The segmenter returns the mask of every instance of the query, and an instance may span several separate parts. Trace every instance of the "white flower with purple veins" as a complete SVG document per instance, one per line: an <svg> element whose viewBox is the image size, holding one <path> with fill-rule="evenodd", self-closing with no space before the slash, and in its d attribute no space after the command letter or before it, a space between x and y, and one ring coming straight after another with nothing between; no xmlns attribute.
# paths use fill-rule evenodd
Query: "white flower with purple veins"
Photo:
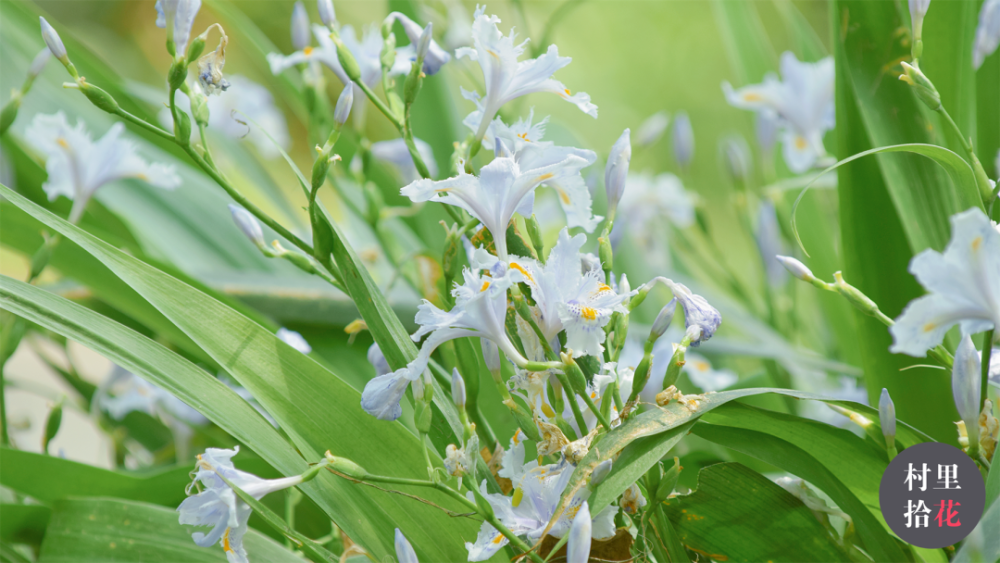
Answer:
<svg viewBox="0 0 1000 563"><path fill-rule="evenodd" d="M157 11L156 27L165 28L168 42L174 42L175 53L180 57L185 55L193 23L201 5L201 0L157 0L155 7Z"/></svg>
<svg viewBox="0 0 1000 563"><path fill-rule="evenodd" d="M568 65L573 60L569 57L560 57L556 45L550 45L546 53L535 59L517 61L523 52L526 41L518 45L514 44L516 37L512 29L508 37L502 34L497 25L500 21L499 16L485 16L485 5L476 9L472 29L474 48L463 47L456 50L457 58L467 57L479 63L483 73L486 89L486 93L481 102L482 108L473 112L475 124L475 139L482 140L499 109L508 102L522 96L537 92L551 92L574 104L582 111L597 118L597 106L590 102L590 96L581 92L571 96L570 90L551 76L558 70ZM480 95L462 90L463 96L479 104Z"/></svg>
<svg viewBox="0 0 1000 563"><path fill-rule="evenodd" d="M213 96L206 97L209 114L208 129L231 139L245 139L252 143L260 155L266 158L274 158L280 156L280 151L290 148L291 141L284 115L275 105L273 96L267 88L242 76L235 75L228 78L230 89ZM175 103L180 110L186 113L190 113L190 99L184 92L177 90ZM169 130L174 130L170 109L165 107L159 113L159 121ZM194 84L200 91L200 85ZM197 133L192 131L193 138Z"/></svg>
<svg viewBox="0 0 1000 563"><path fill-rule="evenodd" d="M501 275L489 276L480 276L467 269L463 273L465 283L451 291L457 302L451 311L443 311L426 300L419 306L415 321L420 327L411 337L418 342L425 334L431 334L423 344L416 358L403 368L374 378L367 383L362 394L361 405L365 411L382 420L394 420L400 416L402 411L399 402L409 383L418 379L425 371L431 354L443 343L460 337L482 337L493 341L504 354L521 367L528 361L523 358L506 335L505 320L507 305L506 292L510 285L521 280L521 276L516 270L509 270Z"/></svg>
<svg viewBox="0 0 1000 563"><path fill-rule="evenodd" d="M930 293L911 302L890 329L895 341L889 351L920 357L942 342L946 332L957 323L965 334L973 335L1000 326L1000 233L981 209L973 208L952 216L952 237L943 254L929 248L911 259L909 270Z"/></svg>
<svg viewBox="0 0 1000 563"><path fill-rule="evenodd" d="M529 287L539 315L538 326L550 342L564 329L567 337L566 347L573 350L575 355L598 355L603 352L604 328L615 311L628 314L622 303L631 293L620 294L604 283L603 271L597 270L582 271L580 250L586 242L586 236L581 233L571 238L567 227L560 232L557 243L552 249L544 266L531 259L515 257L510 261L510 267L522 273L525 282Z"/></svg>
<svg viewBox="0 0 1000 563"><path fill-rule="evenodd" d="M64 113L60 112L53 115L37 114L25 132L27 141L46 156L46 169L48 176L43 188L51 201L62 195L75 200L68 220L74 224L79 220L89 200L100 187L115 181L131 178L140 179L154 186L166 189L174 189L182 183L173 166L156 163L149 164L137 155L135 145L131 142L120 138L124 129L123 123L115 123L102 138L94 143L81 120L74 128L70 126Z"/></svg>
<svg viewBox="0 0 1000 563"><path fill-rule="evenodd" d="M802 173L813 167L817 160L826 156L823 140L824 134L834 126L835 107L834 102L834 60L829 57L815 63L800 62L790 51L781 55L781 81L772 72L765 76L764 83L745 86L735 91L728 82L723 82L722 87L728 102L734 107L760 112L780 119L781 135L785 162L794 173Z"/></svg>
<svg viewBox="0 0 1000 563"><path fill-rule="evenodd" d="M416 47L419 43L424 28L405 15L399 12L391 12L385 21L393 19L401 24L405 33L410 41L410 45L397 49L397 55L401 55L408 60L412 62L416 60ZM442 66L451 60L451 55L441 47L438 43L431 39L427 53L424 60L422 71L427 75L432 75L438 72Z"/></svg>
<svg viewBox="0 0 1000 563"><path fill-rule="evenodd" d="M231 460L239 451L238 445L233 450L210 448L198 457L194 480L189 486L189 490L199 482L204 489L197 494L186 498L178 508L180 525L209 526L213 528L207 535L200 532L192 534L193 542L202 547L209 547L219 542L222 546L230 563L248 563L247 553L242 543L243 537L248 530L248 521L252 511L219 476L217 472L248 494L258 500L270 493L289 488L303 482L302 475L270 480L265 480L235 468Z"/></svg>
<svg viewBox="0 0 1000 563"><path fill-rule="evenodd" d="M586 161L584 167L589 166L596 161L597 155L593 151L569 147L554 146L551 141L542 141L549 117L533 124L533 109L527 119L520 119L514 124L508 127L498 116L488 128L483 141L484 148L497 151L495 143L498 139L502 144L500 156L512 156L522 170L538 169L563 161L569 156L576 156ZM566 220L569 227L581 227L591 233L603 217L592 215L592 197L581 174L578 169L574 174L560 175L546 180L543 185L553 188L557 193L559 202L566 215ZM478 121L466 119L464 124L474 131L478 126Z"/></svg>
<svg viewBox="0 0 1000 563"><path fill-rule="evenodd" d="M421 178L414 163L404 138L376 142L371 145L371 154L376 159L393 165L399 172L404 182L408 184L416 181ZM418 138L413 139L418 152L427 167L432 178L437 176L438 170L433 151L429 144Z"/></svg>
<svg viewBox="0 0 1000 563"><path fill-rule="evenodd" d="M516 492L510 497L499 494L487 494L484 480L480 489L499 520L515 535L527 537L530 544L539 540L559 506L561 497L569 482L575 467L564 459L559 463L539 467L534 460L523 466L523 444L518 444L520 455L505 456L502 472L520 477L516 482ZM466 543L470 561L483 561L489 559L507 544L508 540L489 523L483 522L475 543ZM547 534L560 538L568 532L573 521L590 494L590 490L584 486L575 494ZM615 533L614 519L618 511L618 506L610 505L592 518L591 527L591 538L600 540L612 538ZM469 492L467 496L474 501L473 493Z"/></svg>
<svg viewBox="0 0 1000 563"><path fill-rule="evenodd" d="M986 57L995 52L1000 44L1000 0L986 0L982 5L974 41L973 54L973 67L978 70L982 65Z"/></svg>
<svg viewBox="0 0 1000 563"><path fill-rule="evenodd" d="M441 181L422 179L405 186L400 193L415 202L436 201L460 207L466 210L486 227L493 236L498 257L503 263L508 260L506 240L506 230L515 212L529 218L534 202L534 190L544 182L578 174L580 170L589 164L587 160L569 153L563 160L547 164L538 168L523 170L514 157L498 157L481 169L478 177L465 173L460 166L459 176Z"/></svg>
<svg viewBox="0 0 1000 563"><path fill-rule="evenodd" d="M309 354L312 350L312 348L300 333L282 327L277 331L276 336L281 340L293 348L305 354Z"/></svg>
<svg viewBox="0 0 1000 563"><path fill-rule="evenodd" d="M650 290L656 283L661 283L669 288L684 310L686 334L691 337L691 347L697 347L701 343L710 339L719 327L722 321L720 312L709 304L705 298L692 292L684 285L663 277L658 277L646 283L643 289Z"/></svg>

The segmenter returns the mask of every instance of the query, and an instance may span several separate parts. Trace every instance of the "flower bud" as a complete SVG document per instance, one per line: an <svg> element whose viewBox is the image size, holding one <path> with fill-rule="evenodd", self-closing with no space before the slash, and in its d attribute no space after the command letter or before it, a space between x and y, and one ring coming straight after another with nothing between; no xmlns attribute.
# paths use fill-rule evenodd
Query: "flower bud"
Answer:
<svg viewBox="0 0 1000 563"><path fill-rule="evenodd" d="M366 470L349 459L333 456L331 452L327 451L324 456L328 462L330 468L339 473L341 473L355 479L362 480L366 478L368 474Z"/></svg>
<svg viewBox="0 0 1000 563"><path fill-rule="evenodd" d="M117 113L119 109L117 101L106 91L98 87L88 84L81 78L77 81L82 92L91 102L95 106L108 113Z"/></svg>
<svg viewBox="0 0 1000 563"><path fill-rule="evenodd" d="M50 442L57 434L61 426L63 407L63 401L61 398L52 408L47 417L45 427L45 432L42 441L42 451L48 454L48 447Z"/></svg>
<svg viewBox="0 0 1000 563"><path fill-rule="evenodd" d="M425 28L424 27L417 43L416 52L417 60L422 61L427 56L433 36L432 32L433 22L428 22Z"/></svg>
<svg viewBox="0 0 1000 563"><path fill-rule="evenodd" d="M317 0L317 7L322 23L329 28L332 28L336 26L336 18L332 0Z"/></svg>
<svg viewBox="0 0 1000 563"><path fill-rule="evenodd" d="M501 370L501 360L499 354L499 350L497 346L493 341L486 338L480 338L483 357L487 369L493 374L498 374Z"/></svg>
<svg viewBox="0 0 1000 563"><path fill-rule="evenodd" d="M922 26L923 20L929 8L930 0L909 0L908 4L911 18L913 41L915 43L921 40L922 32ZM918 58L921 54L918 52L913 54Z"/></svg>
<svg viewBox="0 0 1000 563"><path fill-rule="evenodd" d="M636 144L643 148L651 145L658 141L663 135L669 124L669 118L665 112L661 111L653 114L644 121L638 128L636 138Z"/></svg>
<svg viewBox="0 0 1000 563"><path fill-rule="evenodd" d="M673 148L675 160L683 168L687 168L693 160L695 146L693 129L688 115L684 112L679 112L675 117L673 129Z"/></svg>
<svg viewBox="0 0 1000 563"><path fill-rule="evenodd" d="M310 44L310 24L308 15L301 1L299 1L294 4L291 20L291 27L290 31L292 44L295 50L302 50Z"/></svg>
<svg viewBox="0 0 1000 563"><path fill-rule="evenodd" d="M909 84L915 92L920 100L932 110L937 111L942 107L940 95L931 81L924 75L920 69L905 62L900 62L905 72L900 75L899 79Z"/></svg>
<svg viewBox="0 0 1000 563"><path fill-rule="evenodd" d="M344 87L339 97L335 108L334 117L335 121L342 125L346 122L349 117L353 105L354 85L352 84L347 84Z"/></svg>
<svg viewBox="0 0 1000 563"><path fill-rule="evenodd" d="M373 343L367 353L367 358L369 362L374 368L377 376L384 375L392 372L393 371L390 367L385 357L381 351L377 343Z"/></svg>
<svg viewBox="0 0 1000 563"><path fill-rule="evenodd" d="M179 109L178 108L177 113L178 119L175 120L174 125L174 133L176 141L182 146L186 146L190 143L191 133L191 120L187 113Z"/></svg>
<svg viewBox="0 0 1000 563"><path fill-rule="evenodd" d="M42 71L47 62L52 55L52 49L44 48L36 55L31 64L28 71L28 76L32 79L38 76Z"/></svg>
<svg viewBox="0 0 1000 563"><path fill-rule="evenodd" d="M776 258L786 270L796 278L805 281L811 281L815 278L810 269L797 259L786 256L777 255Z"/></svg>
<svg viewBox="0 0 1000 563"><path fill-rule="evenodd" d="M565 367L564 372L573 391L582 396L587 393L586 384L587 386L586 378L579 366L571 355L561 351L560 355Z"/></svg>
<svg viewBox="0 0 1000 563"><path fill-rule="evenodd" d="M668 304L663 307L655 319L651 330L649 340L654 341L661 337L670 326L676 310L677 299L673 298Z"/></svg>
<svg viewBox="0 0 1000 563"><path fill-rule="evenodd" d="M49 24L45 18L40 16L39 18L41 27L42 36L51 53L65 65L69 64L68 54L62 41L59 35L53 27Z"/></svg>
<svg viewBox="0 0 1000 563"><path fill-rule="evenodd" d="M451 388L453 401L456 406L460 408L464 408L466 401L466 390L465 383L457 368L454 368L452 375L452 383Z"/></svg>
<svg viewBox="0 0 1000 563"><path fill-rule="evenodd" d="M615 211L624 191L631 157L630 130L626 129L613 146L607 161L605 173L605 188L608 199L608 208L609 218L613 220Z"/></svg>
<svg viewBox="0 0 1000 563"><path fill-rule="evenodd" d="M569 538L567 542L567 563L588 563L591 549L592 521L588 504L585 500L573 520L569 533Z"/></svg>
<svg viewBox="0 0 1000 563"><path fill-rule="evenodd" d="M193 87L190 98L191 108L191 112L196 122L207 127L210 119L210 111L207 98L201 91L199 87Z"/></svg>
<svg viewBox="0 0 1000 563"><path fill-rule="evenodd" d="M395 547L398 563L419 563L417 556L414 550L399 528L395 528Z"/></svg>
<svg viewBox="0 0 1000 563"><path fill-rule="evenodd" d="M952 387L955 404L961 419L964 421L970 445L978 444L978 428L979 408L981 389L981 358L969 335L963 334L955 354L952 373Z"/></svg>
<svg viewBox="0 0 1000 563"><path fill-rule="evenodd" d="M611 271L613 268L613 248L608 237L598 237L599 249L599 256L601 263L602 269L606 271Z"/></svg>
<svg viewBox="0 0 1000 563"><path fill-rule="evenodd" d="M608 459L598 464L591 474L589 485L592 487L601 483L611 472L613 463L611 459Z"/></svg>
<svg viewBox="0 0 1000 563"><path fill-rule="evenodd" d="M894 405L887 389L883 388L879 403L879 415L882 432L888 443L894 441L896 434L896 418Z"/></svg>
<svg viewBox="0 0 1000 563"><path fill-rule="evenodd" d="M266 250L266 245L261 227L254 216L245 209L234 204L230 204L229 208L234 221L244 235L256 246L263 251Z"/></svg>
<svg viewBox="0 0 1000 563"><path fill-rule="evenodd" d="M748 179L751 169L751 158L749 148L742 136L734 135L724 140L722 146L722 151L726 170L729 176L735 183L739 185L743 183Z"/></svg>
<svg viewBox="0 0 1000 563"><path fill-rule="evenodd" d="M875 316L878 312L878 305L863 293L859 290L845 281L841 272L834 272L835 283L834 284L835 289L850 302L853 306L869 316Z"/></svg>
<svg viewBox="0 0 1000 563"><path fill-rule="evenodd" d="M355 58L351 52L338 37L335 37L337 56L342 68L349 79L355 82L359 82L361 78L360 68Z"/></svg>

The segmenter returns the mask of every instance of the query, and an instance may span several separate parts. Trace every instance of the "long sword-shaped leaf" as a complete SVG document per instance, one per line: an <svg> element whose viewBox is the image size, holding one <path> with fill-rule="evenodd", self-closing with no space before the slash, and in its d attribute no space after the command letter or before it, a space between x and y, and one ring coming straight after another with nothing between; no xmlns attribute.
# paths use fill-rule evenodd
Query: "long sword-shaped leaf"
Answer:
<svg viewBox="0 0 1000 563"><path fill-rule="evenodd" d="M316 461L327 448L381 474L425 478L423 445L399 424L378 424L361 409L358 392L334 374L275 337L266 329L199 291L129 256L54 216L5 187L0 187L2 196L95 256L192 338L258 400L288 434L306 459ZM385 532L399 526L426 560L447 560L466 556L460 543L436 541L443 529L469 537L475 534L472 521L449 519L443 512L421 503L360 488L338 480L324 479L319 503L348 534L378 557L394 552L392 537ZM416 489L412 492L442 503L448 502L443 495Z"/></svg>

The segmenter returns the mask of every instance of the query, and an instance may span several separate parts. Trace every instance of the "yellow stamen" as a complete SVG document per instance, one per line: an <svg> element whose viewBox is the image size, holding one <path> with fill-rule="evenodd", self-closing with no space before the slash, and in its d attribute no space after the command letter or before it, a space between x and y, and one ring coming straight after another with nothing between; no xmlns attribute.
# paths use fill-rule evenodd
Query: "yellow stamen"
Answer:
<svg viewBox="0 0 1000 563"><path fill-rule="evenodd" d="M537 178L536 177L536 182L541 182L548 179L552 178L554 175L552 172L543 174Z"/></svg>
<svg viewBox="0 0 1000 563"><path fill-rule="evenodd" d="M497 534L497 535L492 541L493 544L501 544L504 539L504 538L503 534Z"/></svg>
<svg viewBox="0 0 1000 563"><path fill-rule="evenodd" d="M534 283L535 281L529 272L520 265L512 261L511 267L521 273L529 282Z"/></svg>
<svg viewBox="0 0 1000 563"><path fill-rule="evenodd" d="M512 507L517 508L521 502L523 498L523 491L519 486L514 492L512 498Z"/></svg>
<svg viewBox="0 0 1000 563"><path fill-rule="evenodd" d="M799 136L798 135L795 139L795 144L796 148L800 150L804 150L807 146L807 142L803 137Z"/></svg>
<svg viewBox="0 0 1000 563"><path fill-rule="evenodd" d="M745 101L752 102L759 101L763 98L757 93L753 92L748 93L744 94L743 98Z"/></svg>
<svg viewBox="0 0 1000 563"><path fill-rule="evenodd" d="M595 309L590 307L583 307L581 310L581 315L587 320L593 321L597 318L597 313Z"/></svg>
<svg viewBox="0 0 1000 563"><path fill-rule="evenodd" d="M527 142L531 142L530 139L527 138L527 132L516 135L519 137L523 140Z"/></svg>
<svg viewBox="0 0 1000 563"><path fill-rule="evenodd" d="M485 290L489 288L490 282L488 281L484 281L481 287L480 292L487 291Z"/></svg>
<svg viewBox="0 0 1000 563"><path fill-rule="evenodd" d="M313 52L314 48L310 46L306 46L303 51L306 56L310 56Z"/></svg>
<svg viewBox="0 0 1000 563"><path fill-rule="evenodd" d="M227 528L223 535L222 540L222 545L225 552L232 552L234 551L230 545L229 536L231 528Z"/></svg>
<svg viewBox="0 0 1000 563"><path fill-rule="evenodd" d="M599 285L598 292L611 291L612 289L611 287L603 283Z"/></svg>
<svg viewBox="0 0 1000 563"><path fill-rule="evenodd" d="M564 89L565 96L571 96L571 93L569 89L568 88Z"/></svg>
<svg viewBox="0 0 1000 563"><path fill-rule="evenodd" d="M923 326L923 331L925 332L929 332L935 329L936 328L936 324L932 322L929 322Z"/></svg>
<svg viewBox="0 0 1000 563"><path fill-rule="evenodd" d="M983 236L978 236L980 237L977 237L972 241L971 246L973 251L978 251L981 246L983 241Z"/></svg>
<svg viewBox="0 0 1000 563"><path fill-rule="evenodd" d="M57 144L64 148L69 148L69 145L67 141L62 137L58 137L56 140Z"/></svg>
<svg viewBox="0 0 1000 563"><path fill-rule="evenodd" d="M569 195L564 191L560 189L558 192L560 198L564 204L569 205L571 202Z"/></svg>
<svg viewBox="0 0 1000 563"><path fill-rule="evenodd" d="M551 418L555 416L555 413L551 406L546 403L543 403L541 409L543 413L547 416Z"/></svg>

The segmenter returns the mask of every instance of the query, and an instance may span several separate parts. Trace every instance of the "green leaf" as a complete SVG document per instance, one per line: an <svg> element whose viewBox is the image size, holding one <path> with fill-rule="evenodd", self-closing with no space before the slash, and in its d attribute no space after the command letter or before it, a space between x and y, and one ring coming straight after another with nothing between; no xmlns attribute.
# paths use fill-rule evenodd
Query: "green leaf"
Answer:
<svg viewBox="0 0 1000 563"><path fill-rule="evenodd" d="M886 454L848 431L817 422L734 403L730 403L714 410L691 431L698 436L771 464L804 479L823 491L845 512L850 515L867 552L877 561L903 561L907 559L895 542L879 508L879 484L888 462Z"/></svg>
<svg viewBox="0 0 1000 563"><path fill-rule="evenodd" d="M214 358L236 381L245 386L288 434L305 459L316 462L327 448L373 471L397 476L425 478L423 445L400 424L377 423L360 408L360 394L340 378L275 337L272 333L207 295L123 253L41 209L5 187L0 187L1 195L91 253L163 313ZM421 557L432 560L466 557L462 544L434 540L445 529L474 536L474 522L455 520L428 505L354 486L339 479L323 478L321 487L305 485L304 490L353 538L378 557L394 552L392 536L385 531L401 527ZM297 456L285 461L264 457L286 475L302 473L304 461ZM413 492L438 503L448 503L440 492L422 490ZM371 447L372 425L377 427L379 448ZM352 516L362 511L367 515L363 521ZM200 410L205 401L190 404Z"/></svg>
<svg viewBox="0 0 1000 563"><path fill-rule="evenodd" d="M40 544L43 537L51 515L51 510L45 506L33 504L14 504L2 503L0 507L0 540L4 542L17 543Z"/></svg>
<svg viewBox="0 0 1000 563"><path fill-rule="evenodd" d="M762 475L738 463L721 463L705 468L698 475L698 489L690 494L671 498L664 502L668 515L683 544L695 551L717 561L737 561L748 562L771 561L801 562L808 561L850 561L846 555L812 513L800 500Z"/></svg>
<svg viewBox="0 0 1000 563"><path fill-rule="evenodd" d="M869 155L902 152L907 152L928 157L945 169L948 175L957 186L970 186L975 190L976 180L971 167L958 155L943 147L926 144L902 144L871 149L855 154L832 165L821 172L802 191L796 199L792 209L792 228L799 245L806 251L799 236L796 223L795 213L803 197L812 185L819 177L848 163ZM906 204L905 208L917 210L913 213L903 214L905 219L904 228L919 230L922 221L928 220L922 213L929 213L940 216L940 209L933 207L934 203L921 201ZM974 207L983 208L982 203L975 191L964 190L959 192L968 195L964 200L953 203L959 207L955 212ZM919 197L918 193L913 197Z"/></svg>
<svg viewBox="0 0 1000 563"><path fill-rule="evenodd" d="M228 557L219 545L208 548L197 547L189 534L196 528L180 526L176 511L149 504L111 499L88 498L59 501L53 504L51 520L44 539L38 561L42 563L90 561L94 562L133 561L173 563L178 561L195 562L226 562ZM300 562L304 560L258 532L250 529L244 537L244 545L252 561Z"/></svg>
<svg viewBox="0 0 1000 563"><path fill-rule="evenodd" d="M108 470L55 457L8 448L0 449L4 462L0 467L0 484L42 502L50 502L70 496L103 496L129 499L167 506L177 506L185 497L184 489L191 480L189 464L142 476L129 473ZM65 475L72 475L73 479L66 479Z"/></svg>
<svg viewBox="0 0 1000 563"><path fill-rule="evenodd" d="M737 2L722 0L713 0L712 4L719 29L718 36L722 41L729 59L732 72L736 78L736 87L763 80L765 74L777 68L778 57L769 39L754 2Z"/></svg>

